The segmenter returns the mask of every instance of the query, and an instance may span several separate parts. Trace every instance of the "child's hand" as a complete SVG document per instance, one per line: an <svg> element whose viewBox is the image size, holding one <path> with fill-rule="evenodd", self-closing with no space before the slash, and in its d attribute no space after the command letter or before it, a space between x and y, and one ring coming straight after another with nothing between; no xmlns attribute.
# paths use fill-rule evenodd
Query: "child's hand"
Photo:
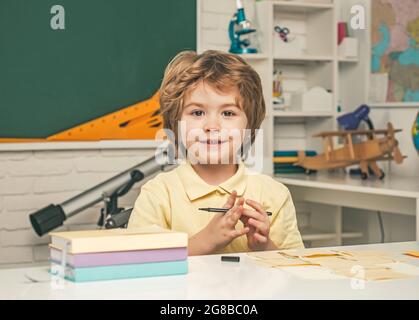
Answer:
<svg viewBox="0 0 419 320"><path fill-rule="evenodd" d="M230 196L223 208L231 208L228 212L224 213L217 213L212 219L209 223L206 228L209 235L208 240L213 244L213 250L217 250L223 248L236 238L237 238L249 232L250 228L246 227L240 230L236 230L235 227L241 216L244 209L243 207L244 199L240 198L235 205L237 195L236 191L233 191Z"/></svg>
<svg viewBox="0 0 419 320"><path fill-rule="evenodd" d="M268 216L266 212L258 202L251 200L247 199L246 203L254 209L250 209L244 208L243 213L240 219L246 227L249 227L249 232L247 233L248 245L249 249L253 251L271 250L275 250L277 248L269 238L270 226L270 222Z"/></svg>

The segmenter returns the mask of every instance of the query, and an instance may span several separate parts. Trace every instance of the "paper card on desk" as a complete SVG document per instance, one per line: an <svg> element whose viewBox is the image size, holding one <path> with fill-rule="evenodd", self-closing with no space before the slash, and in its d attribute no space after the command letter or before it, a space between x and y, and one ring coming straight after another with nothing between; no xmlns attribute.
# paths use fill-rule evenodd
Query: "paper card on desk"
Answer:
<svg viewBox="0 0 419 320"><path fill-rule="evenodd" d="M308 258L306 259L314 264L317 264L323 267L334 270L342 269L347 268L351 268L356 262L338 257L323 257L319 258Z"/></svg>
<svg viewBox="0 0 419 320"><path fill-rule="evenodd" d="M261 266L272 268L292 267L313 266L319 266L314 264L297 259L290 260L288 259L278 259L262 260L254 259L255 263Z"/></svg>
<svg viewBox="0 0 419 320"><path fill-rule="evenodd" d="M350 255L347 254L339 256L331 257L309 258L306 258L306 260L319 264L324 267L335 270L348 270L355 266L360 266L367 269L376 268L381 265L392 263L396 262L396 260L389 256L382 256L354 255L356 254Z"/></svg>
<svg viewBox="0 0 419 320"><path fill-rule="evenodd" d="M254 259L255 262L263 266L275 268L278 267L304 266L309 266L314 264L310 262L301 260L302 259L291 257L285 257L278 252L268 251L266 252L258 252L248 253L248 256Z"/></svg>
<svg viewBox="0 0 419 320"><path fill-rule="evenodd" d="M288 273L299 278L310 280L326 280L341 279L345 279L346 277L336 274L330 270L327 269L322 267L316 266L312 266L298 267L298 266L294 268L287 268L281 269Z"/></svg>
<svg viewBox="0 0 419 320"><path fill-rule="evenodd" d="M323 250L315 249L317 250L307 249L292 249L288 250L283 250L279 253L285 256L299 258L297 257L312 258L328 257L335 256L339 256L340 254L339 252L332 250Z"/></svg>
<svg viewBox="0 0 419 320"><path fill-rule="evenodd" d="M249 256L253 258L257 258L265 260L274 259L281 259L284 257L277 251L261 251L257 252L254 252L248 253L248 257Z"/></svg>
<svg viewBox="0 0 419 320"><path fill-rule="evenodd" d="M414 257L419 258L419 251L406 251L408 252L404 252L404 254L410 256Z"/></svg>
<svg viewBox="0 0 419 320"><path fill-rule="evenodd" d="M388 267L397 272L406 274L412 276L419 276L419 267L418 267L414 265L402 262L395 262L397 263L392 263L384 265L382 266Z"/></svg>
<svg viewBox="0 0 419 320"><path fill-rule="evenodd" d="M384 251L363 250L358 251L342 250L338 250L340 251L336 251L342 255L344 255L352 257L390 257L391 255L391 253Z"/></svg>
<svg viewBox="0 0 419 320"><path fill-rule="evenodd" d="M377 281L390 280L403 279L413 277L407 274L401 273L395 271L390 268L382 267L383 268L360 269L359 268L348 270L342 270L336 271L336 274L352 278L369 281Z"/></svg>
<svg viewBox="0 0 419 320"><path fill-rule="evenodd" d="M363 256L361 257L341 257L341 259L345 260L350 261L353 263L366 266L371 265L379 265L397 262L397 260L396 259L389 256Z"/></svg>
<svg viewBox="0 0 419 320"><path fill-rule="evenodd" d="M307 261L304 261L298 258L290 257L286 257L276 252L258 252L248 253L248 256L252 258L255 262L257 264L263 267L273 268L277 268L296 277L305 279L310 280L320 280L341 279L345 277L337 275L330 270L323 268L316 264L311 263Z"/></svg>
<svg viewBox="0 0 419 320"><path fill-rule="evenodd" d="M392 280L408 278L412 276L412 269L402 267L406 263L395 262L395 260L389 256L361 256L356 257L352 256L348 260L348 256L306 259L314 263L318 263L323 267L328 269L338 275L370 281ZM419 269L413 266L414 269ZM395 268L400 265L401 267ZM406 272L407 269L410 272Z"/></svg>
<svg viewBox="0 0 419 320"><path fill-rule="evenodd" d="M393 257L391 253L383 251L339 251L343 254L341 258L356 262L361 265L365 266L372 265L378 265L392 263L397 262L397 259Z"/></svg>
<svg viewBox="0 0 419 320"><path fill-rule="evenodd" d="M314 263L317 263L323 267L334 271L335 272L349 272L353 269L371 270L387 268L384 264L382 265L369 262L366 263L361 261L356 261L348 260L340 258L317 258L308 260Z"/></svg>

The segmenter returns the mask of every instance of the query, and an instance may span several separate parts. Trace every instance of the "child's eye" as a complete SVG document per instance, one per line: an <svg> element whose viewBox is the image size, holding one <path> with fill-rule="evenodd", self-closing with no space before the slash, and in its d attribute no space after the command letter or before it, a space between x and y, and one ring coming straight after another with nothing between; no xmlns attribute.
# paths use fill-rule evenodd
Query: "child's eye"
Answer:
<svg viewBox="0 0 419 320"><path fill-rule="evenodd" d="M201 110L195 110L194 111L193 110L191 114L193 115L200 116L202 116L203 115L203 111Z"/></svg>
<svg viewBox="0 0 419 320"><path fill-rule="evenodd" d="M234 116L236 114L232 111L225 111L222 113L228 117Z"/></svg>

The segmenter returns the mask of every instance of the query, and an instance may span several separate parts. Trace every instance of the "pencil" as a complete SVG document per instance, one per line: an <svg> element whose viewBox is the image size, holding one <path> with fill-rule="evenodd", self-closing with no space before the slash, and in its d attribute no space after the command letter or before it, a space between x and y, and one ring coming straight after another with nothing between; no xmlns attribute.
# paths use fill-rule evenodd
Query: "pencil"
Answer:
<svg viewBox="0 0 419 320"><path fill-rule="evenodd" d="M231 209L227 208L213 208L207 207L209 208L199 208L199 210L210 212L225 213L229 210ZM267 212L268 217L269 216L272 216L272 213L271 212Z"/></svg>

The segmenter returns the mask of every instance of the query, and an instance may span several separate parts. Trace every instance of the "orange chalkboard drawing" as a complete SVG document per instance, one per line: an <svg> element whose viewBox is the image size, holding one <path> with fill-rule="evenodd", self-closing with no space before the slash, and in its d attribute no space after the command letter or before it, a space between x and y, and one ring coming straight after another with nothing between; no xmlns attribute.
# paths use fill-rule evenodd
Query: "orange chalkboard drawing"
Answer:
<svg viewBox="0 0 419 320"><path fill-rule="evenodd" d="M124 140L128 139L149 140L155 139L156 133L163 128L163 121L160 113L159 96L157 91L150 99L140 102L117 111L87 122L69 129L50 136L44 139L27 139L1 138L0 142L6 143L17 142L36 142L59 141L88 141L111 140Z"/></svg>

